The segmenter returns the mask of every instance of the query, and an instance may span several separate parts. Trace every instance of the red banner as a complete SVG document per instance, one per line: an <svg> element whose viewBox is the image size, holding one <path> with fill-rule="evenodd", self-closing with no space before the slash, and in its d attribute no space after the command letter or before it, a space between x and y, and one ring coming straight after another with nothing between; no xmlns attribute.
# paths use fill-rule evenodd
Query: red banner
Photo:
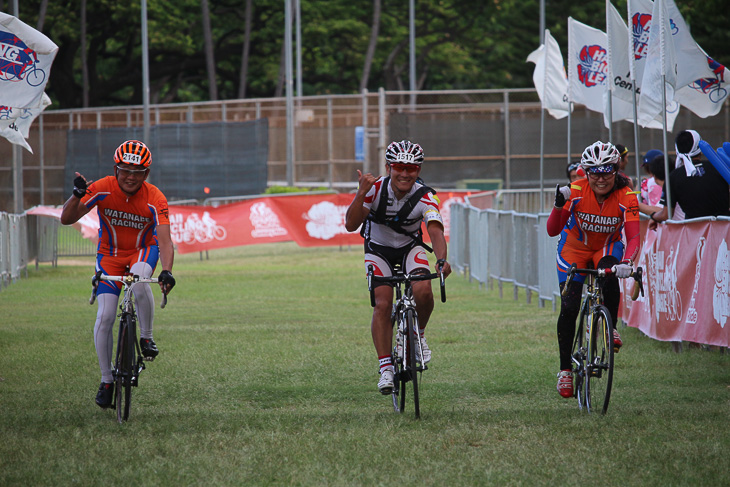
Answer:
<svg viewBox="0 0 730 487"><path fill-rule="evenodd" d="M345 228L345 213L353 198L354 194L314 194L310 195L283 195L262 197L216 207L208 206L186 206L170 205L169 209L172 238L177 250L180 254L253 244L287 241L294 241L301 246L357 245L363 242L358 232L349 233ZM451 204L462 201L470 192L463 191L439 192L446 236L448 240ZM85 238L96 240L99 226L97 213L93 210L73 226L79 228ZM60 217L61 208L45 207L35 207L27 212L33 214ZM425 233L425 241L429 240Z"/></svg>
<svg viewBox="0 0 730 487"><path fill-rule="evenodd" d="M363 242L358 232L349 233L345 228L345 213L353 198L354 194L336 194L316 195L287 195L258 198L216 207L202 206L170 206L170 214L172 237L179 253L195 252L204 250L252 244L294 240L300 246L358 245ZM469 192L439 192L446 233L448 239L451 204L462 201Z"/></svg>
<svg viewBox="0 0 730 487"><path fill-rule="evenodd" d="M653 338L666 341L688 341L725 347L730 346L730 254L728 247L730 236L730 221L708 221L660 225L657 231L647 231L645 222L642 226L644 242L638 265L643 267L645 296L633 302L628 298L633 281L629 279L623 281L622 316L628 316L627 323Z"/></svg>

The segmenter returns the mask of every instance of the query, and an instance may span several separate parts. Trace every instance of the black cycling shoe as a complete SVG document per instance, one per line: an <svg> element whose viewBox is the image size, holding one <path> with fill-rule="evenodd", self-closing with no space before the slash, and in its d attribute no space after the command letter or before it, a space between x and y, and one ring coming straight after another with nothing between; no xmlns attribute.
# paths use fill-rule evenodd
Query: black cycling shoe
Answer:
<svg viewBox="0 0 730 487"><path fill-rule="evenodd" d="M113 394L114 388L112 383L107 383L101 382L100 386L95 400L96 404L102 408L108 408L112 405Z"/></svg>
<svg viewBox="0 0 730 487"><path fill-rule="evenodd" d="M153 339L140 338L140 346L143 356L148 360L152 360L158 355L159 351Z"/></svg>

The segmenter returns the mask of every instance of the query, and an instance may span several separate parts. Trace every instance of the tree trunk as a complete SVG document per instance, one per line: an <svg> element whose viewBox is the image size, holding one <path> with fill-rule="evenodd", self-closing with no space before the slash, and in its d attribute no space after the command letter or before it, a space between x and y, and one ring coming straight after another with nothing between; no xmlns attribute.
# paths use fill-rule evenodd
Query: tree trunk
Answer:
<svg viewBox="0 0 730 487"><path fill-rule="evenodd" d="M238 94L238 98L246 98L247 77L249 58L252 17L252 0L246 0L245 19L245 27L243 48L240 75L240 80Z"/></svg>
<svg viewBox="0 0 730 487"><path fill-rule="evenodd" d="M369 75L375 51L379 33L379 25L381 13L381 0L373 0L373 17L370 40L366 54L364 63L359 92L361 93L367 87Z"/></svg>
<svg viewBox="0 0 730 487"><path fill-rule="evenodd" d="M286 54L286 42L283 42L281 51L280 66L279 77L277 85L274 96L275 98L279 98L283 96L284 85L286 78L286 64L285 60Z"/></svg>
<svg viewBox="0 0 730 487"><path fill-rule="evenodd" d="M41 33L43 28L47 9L48 1L49 0L42 0L39 11L39 16L38 18L37 29ZM1 3L0 1L0 5L1 7Z"/></svg>
<svg viewBox="0 0 730 487"><path fill-rule="evenodd" d="M204 44L209 90L209 100L214 101L218 99L216 79L216 74L213 44L210 16L208 0L201 0L202 19L202 23L204 38Z"/></svg>
<svg viewBox="0 0 730 487"><path fill-rule="evenodd" d="M87 14L87 0L81 0L81 47L80 45L81 52L82 76L82 106L85 108L89 107L89 78L88 67L87 44L87 24L86 20Z"/></svg>

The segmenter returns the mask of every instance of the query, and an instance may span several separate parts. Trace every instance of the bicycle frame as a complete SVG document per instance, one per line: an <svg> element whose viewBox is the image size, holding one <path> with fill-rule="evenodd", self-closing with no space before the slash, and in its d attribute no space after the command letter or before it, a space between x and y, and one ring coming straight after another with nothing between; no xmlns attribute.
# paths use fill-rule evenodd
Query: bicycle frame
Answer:
<svg viewBox="0 0 730 487"><path fill-rule="evenodd" d="M111 276L103 275L99 270L91 281L93 287L90 304L94 303L97 293L99 281L121 282L123 289L120 307L117 346L117 350L113 367L113 373L115 388L114 400L112 407L116 409L118 423L128 420L131 397L131 387L137 387L140 373L145 369L144 358L141 352L140 344L137 340L136 329L137 317L134 305L133 288L135 284L152 283L158 283L158 278L144 278L137 275L129 274L121 276ZM161 308L166 306L167 296L163 293Z"/></svg>
<svg viewBox="0 0 730 487"><path fill-rule="evenodd" d="M405 386L406 382L412 382L415 413L416 418L420 418L420 405L418 387L418 374L429 368L425 364L421 363L419 357L423 356L415 299L413 295L412 282L440 278L441 300L445 302L445 285L443 273L407 274L398 268L395 275L389 277L375 276L373 266L369 264L367 273L371 304L374 308L375 303L373 282L382 282L394 286L396 297L391 315L391 322L395 332L395 343L393 347L392 360L395 371L395 378L392 396L394 411L403 413L406 397ZM398 338L401 338L402 352L398 351Z"/></svg>
<svg viewBox="0 0 730 487"><path fill-rule="evenodd" d="M585 285L585 292L580 306L579 321L574 338L571 357L575 382L574 396L578 399L579 408L593 412L599 405L603 414L606 413L611 391L613 375L613 324L608 310L603 303L602 279L613 274L613 269L578 269L574 264L570 269L567 279L563 288L563 295L567 292L573 277L576 273L587 274ZM601 381L605 379L605 383L599 386L605 388L603 399L598 405L592 403L591 394L591 381ZM634 278L638 285L632 299L636 301L639 292L644 295L642 279L643 271L640 267L629 276Z"/></svg>

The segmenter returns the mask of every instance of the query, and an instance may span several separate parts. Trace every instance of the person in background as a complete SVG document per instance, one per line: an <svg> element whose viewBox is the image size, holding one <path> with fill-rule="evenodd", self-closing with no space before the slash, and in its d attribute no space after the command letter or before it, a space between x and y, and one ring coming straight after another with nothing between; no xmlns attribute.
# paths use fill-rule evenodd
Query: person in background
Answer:
<svg viewBox="0 0 730 487"><path fill-rule="evenodd" d="M618 170L620 175L626 178L629 182L629 186L633 192L634 186L633 179L625 174L625 170L628 164L629 151L627 147L621 144L616 144L615 147L618 151L620 156L618 163Z"/></svg>
<svg viewBox="0 0 730 487"><path fill-rule="evenodd" d="M582 178L586 176L585 175L580 166L580 161L575 161L577 162L572 162L567 165L566 170L566 175L570 183Z"/></svg>
<svg viewBox="0 0 730 487"><path fill-rule="evenodd" d="M665 178L665 165L664 156L662 152L657 150L651 150L645 156L642 166L649 177L642 180L641 187L641 196L639 200L639 207L640 211L648 216L653 213L661 210L660 201ZM652 158L647 161L651 156Z"/></svg>
<svg viewBox="0 0 730 487"><path fill-rule="evenodd" d="M727 182L709 161L702 161L702 153L699 147L700 135L695 130L684 130L675 137L675 148L677 155L676 168L670 173L660 201L662 209L650 215L649 229L656 230L657 224L665 221L670 217L666 203L666 188L669 187L673 206L678 205L683 209L685 218L689 219L710 216L730 216L730 188Z"/></svg>

